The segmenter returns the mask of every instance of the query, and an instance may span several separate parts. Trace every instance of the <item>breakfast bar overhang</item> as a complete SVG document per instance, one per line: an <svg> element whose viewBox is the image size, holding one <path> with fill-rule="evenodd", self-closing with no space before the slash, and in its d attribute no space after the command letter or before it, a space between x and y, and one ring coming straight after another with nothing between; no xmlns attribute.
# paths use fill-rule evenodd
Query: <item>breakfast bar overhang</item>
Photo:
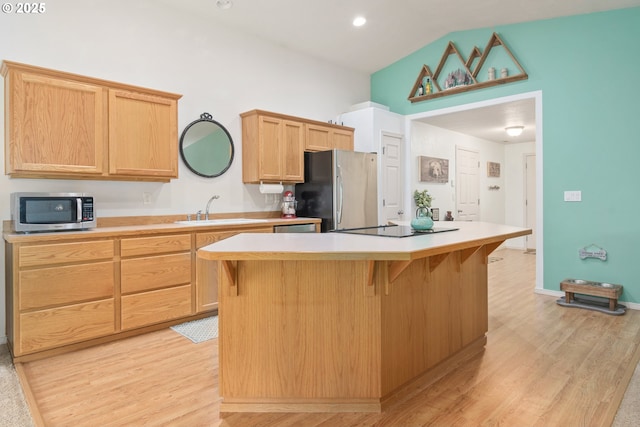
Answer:
<svg viewBox="0 0 640 427"><path fill-rule="evenodd" d="M507 239L532 234L530 229L480 222L456 222L457 231L430 235L394 238L333 233L303 234L240 234L200 249L197 257L218 263L219 353L219 383L222 412L379 412L404 395L417 383L424 381L461 356L481 351L484 347L488 328L487 269L489 254Z"/></svg>

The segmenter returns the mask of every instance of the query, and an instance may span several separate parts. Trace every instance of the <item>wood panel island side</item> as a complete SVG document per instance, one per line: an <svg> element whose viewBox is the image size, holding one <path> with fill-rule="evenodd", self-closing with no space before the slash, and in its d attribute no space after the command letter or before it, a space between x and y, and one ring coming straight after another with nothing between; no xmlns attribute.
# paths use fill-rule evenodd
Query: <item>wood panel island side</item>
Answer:
<svg viewBox="0 0 640 427"><path fill-rule="evenodd" d="M487 271L488 255L507 239L532 234L530 229L486 223L455 222L459 230L431 235L395 238L334 233L310 234L241 234L199 249L197 257L219 263L219 380L222 412L359 412L379 412L407 393L411 387L428 380L454 361L484 349L488 327Z"/></svg>

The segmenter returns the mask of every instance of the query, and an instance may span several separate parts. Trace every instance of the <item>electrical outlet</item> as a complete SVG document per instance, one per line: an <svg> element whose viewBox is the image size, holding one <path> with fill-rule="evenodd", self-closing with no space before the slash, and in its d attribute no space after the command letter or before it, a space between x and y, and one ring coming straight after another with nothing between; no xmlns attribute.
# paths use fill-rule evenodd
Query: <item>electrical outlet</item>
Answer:
<svg viewBox="0 0 640 427"><path fill-rule="evenodd" d="M571 202L580 202L581 200L581 191L577 190L578 191L565 191L564 194L564 201Z"/></svg>
<svg viewBox="0 0 640 427"><path fill-rule="evenodd" d="M142 199L143 197L143 203L144 205L148 205L151 204L151 193L147 192L143 192Z"/></svg>

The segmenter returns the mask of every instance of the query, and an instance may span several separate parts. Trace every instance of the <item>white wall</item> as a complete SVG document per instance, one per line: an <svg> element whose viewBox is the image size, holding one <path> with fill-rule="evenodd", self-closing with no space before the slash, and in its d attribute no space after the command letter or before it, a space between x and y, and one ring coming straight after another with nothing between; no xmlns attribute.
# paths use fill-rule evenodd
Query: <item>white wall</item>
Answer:
<svg viewBox="0 0 640 427"><path fill-rule="evenodd" d="M525 227L525 212L524 208L525 198L525 184L524 180L525 174L525 155L530 154L536 154L535 142L525 142L527 143L510 144L505 146L505 165L504 169L505 181L505 197L507 201L505 208L505 224L514 226ZM526 249L526 242L524 237L507 240L506 246L519 249Z"/></svg>
<svg viewBox="0 0 640 427"><path fill-rule="evenodd" d="M189 13L152 0L93 0L89 2L74 0L58 0L46 3L47 11L41 15L0 14L0 58L68 72L182 94L178 109L179 131L206 111L229 130L236 145L236 155L232 167L221 177L208 179L196 176L180 163L179 178L167 184L157 183L15 179L0 174L0 220L9 220L9 193L16 191L85 191L96 195L96 208L98 216L160 215L193 212L203 208L210 195L218 194L222 197L214 202L212 212L228 212L278 210L280 200L273 196L266 197L258 192L257 185L242 185L240 113L257 108L324 121L331 120L357 102L369 99L369 76L363 73L344 69L221 26L204 13ZM0 295L0 342L5 338L5 297L3 286ZM151 205L142 205L142 192L152 193ZM4 124L0 120L0 132L4 135ZM0 159L4 163L4 153L0 150ZM207 7L216 8L213 0ZM0 114L4 115L4 108L0 105ZM4 260L4 245L0 253ZM4 277L4 262L0 272ZM0 87L0 98L5 91Z"/></svg>
<svg viewBox="0 0 640 427"><path fill-rule="evenodd" d="M383 199L387 196L384 178L382 149L383 137L384 133L399 135L403 137L401 149L403 153L406 149L406 141L403 134L405 122L404 116L389 111L378 107L366 107L343 113L338 117L337 122L354 128L354 150L362 152L373 152L378 153L378 179L377 183L378 193L378 223L383 224L387 222L387 218L383 205Z"/></svg>
<svg viewBox="0 0 640 427"><path fill-rule="evenodd" d="M409 158L411 195L415 189L422 190L427 189L433 197L432 207L440 208L440 217L442 221L447 211L452 211L452 215L456 218L456 147L468 149L479 153L480 161L480 221L499 223L505 223L505 156L504 145L455 132L413 120L411 124L411 153ZM449 182L443 183L419 182L419 156L425 156L449 159ZM487 161L501 163L501 176L497 178L487 178ZM412 197L409 206L409 211L416 209ZM500 186L500 190L489 190L489 186Z"/></svg>

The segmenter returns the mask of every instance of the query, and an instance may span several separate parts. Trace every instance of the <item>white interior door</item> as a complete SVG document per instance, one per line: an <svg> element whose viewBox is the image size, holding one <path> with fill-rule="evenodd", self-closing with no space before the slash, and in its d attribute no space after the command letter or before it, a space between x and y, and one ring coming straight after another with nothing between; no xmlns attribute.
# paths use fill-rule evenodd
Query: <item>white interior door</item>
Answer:
<svg viewBox="0 0 640 427"><path fill-rule="evenodd" d="M403 203L403 178L401 163L402 165L402 147L403 135L382 132L381 138L382 144L382 158L381 162L382 176L382 211L381 224L386 224L391 220L398 220L402 219L403 213L402 209Z"/></svg>
<svg viewBox="0 0 640 427"><path fill-rule="evenodd" d="M479 172L480 168L478 152L456 147L456 178L457 182L456 189L456 196L457 218L454 213L454 220L467 221L479 221Z"/></svg>
<svg viewBox="0 0 640 427"><path fill-rule="evenodd" d="M525 236L526 248L527 251L536 251L536 165L536 154L525 154L525 219L525 227L532 229L532 234Z"/></svg>

